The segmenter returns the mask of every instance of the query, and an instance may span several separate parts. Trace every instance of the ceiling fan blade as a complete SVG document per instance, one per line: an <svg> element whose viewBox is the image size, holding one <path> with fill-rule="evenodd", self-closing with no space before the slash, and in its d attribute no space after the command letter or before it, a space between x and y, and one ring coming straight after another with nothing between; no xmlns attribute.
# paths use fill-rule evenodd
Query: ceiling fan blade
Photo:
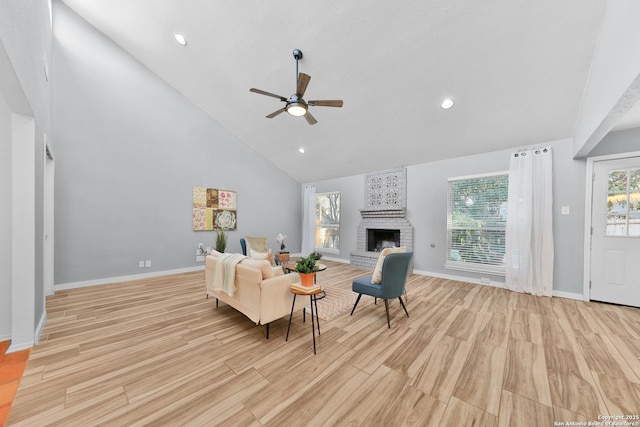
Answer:
<svg viewBox="0 0 640 427"><path fill-rule="evenodd" d="M309 75L303 73L299 73L298 82L296 93L296 94L299 98L303 97L307 87L311 78Z"/></svg>
<svg viewBox="0 0 640 427"><path fill-rule="evenodd" d="M273 118L282 113L286 111L286 109L284 108L282 108L266 116L266 118Z"/></svg>
<svg viewBox="0 0 640 427"><path fill-rule="evenodd" d="M317 120L307 111L305 115L304 116L307 121L310 124L308 125L313 125L317 123Z"/></svg>
<svg viewBox="0 0 640 427"><path fill-rule="evenodd" d="M287 98L268 92L259 89L253 88L251 88L250 91L255 93L272 97L280 99L282 101L287 101Z"/></svg>
<svg viewBox="0 0 640 427"><path fill-rule="evenodd" d="M318 106L337 107L342 107L343 105L343 101L341 100L316 100L312 101L308 101L308 105L313 106Z"/></svg>

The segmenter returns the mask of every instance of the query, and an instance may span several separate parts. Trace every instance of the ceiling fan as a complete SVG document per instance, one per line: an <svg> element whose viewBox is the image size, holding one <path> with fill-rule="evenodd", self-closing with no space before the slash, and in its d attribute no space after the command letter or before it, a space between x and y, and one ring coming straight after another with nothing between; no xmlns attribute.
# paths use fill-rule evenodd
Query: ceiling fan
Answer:
<svg viewBox="0 0 640 427"><path fill-rule="evenodd" d="M293 55L296 61L296 93L292 95L288 98L251 87L250 91L259 94L277 98L286 103L284 107L266 116L268 118L273 118L286 111L293 116L304 116L307 121L310 125L316 124L317 120L312 116L308 110L309 105L310 106L343 107L343 100L315 100L305 101L303 98L305 92L311 78L308 74L298 73L298 62L303 56L302 51L298 49L293 49Z"/></svg>

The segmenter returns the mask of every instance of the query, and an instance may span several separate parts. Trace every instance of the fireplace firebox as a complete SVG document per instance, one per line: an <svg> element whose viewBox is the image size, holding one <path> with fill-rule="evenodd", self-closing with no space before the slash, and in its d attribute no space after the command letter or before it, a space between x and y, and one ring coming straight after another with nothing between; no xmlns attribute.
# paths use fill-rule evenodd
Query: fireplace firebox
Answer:
<svg viewBox="0 0 640 427"><path fill-rule="evenodd" d="M400 247L400 230L374 229L367 229L367 251L379 252L388 247Z"/></svg>

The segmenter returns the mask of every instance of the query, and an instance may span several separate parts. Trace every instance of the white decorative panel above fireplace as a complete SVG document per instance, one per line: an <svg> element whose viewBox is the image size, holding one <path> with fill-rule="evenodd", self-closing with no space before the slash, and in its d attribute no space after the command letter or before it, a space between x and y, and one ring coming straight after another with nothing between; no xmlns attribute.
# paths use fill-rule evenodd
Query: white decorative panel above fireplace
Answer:
<svg viewBox="0 0 640 427"><path fill-rule="evenodd" d="M406 168L395 169L372 173L366 175L365 188L365 209L369 210L388 209L401 209L406 207Z"/></svg>

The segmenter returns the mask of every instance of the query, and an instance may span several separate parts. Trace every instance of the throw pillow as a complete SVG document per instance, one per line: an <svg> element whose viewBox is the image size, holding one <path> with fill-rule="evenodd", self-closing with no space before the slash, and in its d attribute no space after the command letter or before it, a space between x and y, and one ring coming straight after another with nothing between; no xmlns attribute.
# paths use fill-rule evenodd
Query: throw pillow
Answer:
<svg viewBox="0 0 640 427"><path fill-rule="evenodd" d="M222 253L212 248L210 252L209 251L209 255L213 256L218 257L222 255Z"/></svg>
<svg viewBox="0 0 640 427"><path fill-rule="evenodd" d="M245 259L241 263L241 264L260 270L262 275L262 279L269 279L275 277L274 272L269 262L265 260Z"/></svg>
<svg viewBox="0 0 640 427"><path fill-rule="evenodd" d="M247 247L247 256L251 256L252 251L264 252L268 251L267 243L267 239L264 237L251 237L245 236L245 240Z"/></svg>
<svg viewBox="0 0 640 427"><path fill-rule="evenodd" d="M381 283L382 277L382 269L386 256L392 253L401 253L406 252L406 247L402 246L400 247L386 248L382 250L379 257L375 268L372 277L371 282L375 284Z"/></svg>
<svg viewBox="0 0 640 427"><path fill-rule="evenodd" d="M271 251L265 252L259 252L255 250L254 250L250 252L250 258L256 260L264 260L268 261L271 265L274 265L274 258Z"/></svg>

